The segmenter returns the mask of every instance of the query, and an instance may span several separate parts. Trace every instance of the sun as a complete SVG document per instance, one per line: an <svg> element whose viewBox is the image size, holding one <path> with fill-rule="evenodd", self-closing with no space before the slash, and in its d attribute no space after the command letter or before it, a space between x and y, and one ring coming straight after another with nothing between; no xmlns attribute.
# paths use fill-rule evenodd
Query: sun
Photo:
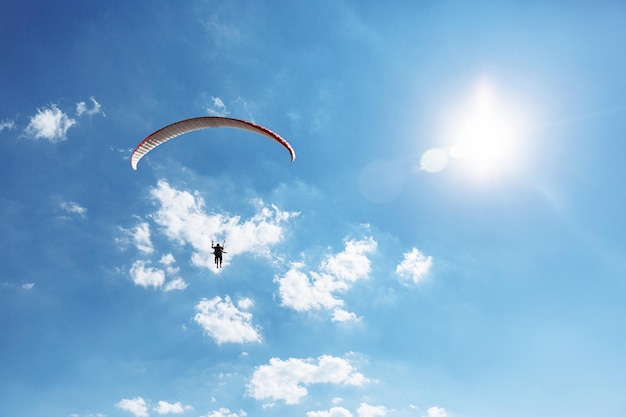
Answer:
<svg viewBox="0 0 626 417"><path fill-rule="evenodd" d="M449 155L473 175L482 178L486 178L501 175L517 165L519 153L519 131L518 114L512 111L502 102L498 100L492 87L488 82L481 82L468 103L458 112L450 124L449 145Z"/></svg>

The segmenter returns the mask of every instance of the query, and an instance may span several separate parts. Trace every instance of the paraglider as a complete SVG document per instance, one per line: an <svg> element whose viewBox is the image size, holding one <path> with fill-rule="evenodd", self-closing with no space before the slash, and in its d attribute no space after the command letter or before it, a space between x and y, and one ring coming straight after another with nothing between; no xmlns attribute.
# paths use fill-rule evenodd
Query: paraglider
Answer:
<svg viewBox="0 0 626 417"><path fill-rule="evenodd" d="M225 242L224 240L224 243L221 247L219 243L218 242L215 246L212 241L211 243L211 247L214 251L213 250L215 265L216 263L216 268L221 268L222 264L222 254L226 253L228 253L224 251Z"/></svg>
<svg viewBox="0 0 626 417"><path fill-rule="evenodd" d="M137 170L137 165L140 159L153 149L165 142L177 136L190 132L206 128L227 127L241 129L262 135L280 144L289 152L292 163L295 159L295 152L291 145L278 134L262 126L248 121L226 117L214 116L199 117L192 118L176 122L160 129L146 137L135 149L131 156L130 163L133 170Z"/></svg>

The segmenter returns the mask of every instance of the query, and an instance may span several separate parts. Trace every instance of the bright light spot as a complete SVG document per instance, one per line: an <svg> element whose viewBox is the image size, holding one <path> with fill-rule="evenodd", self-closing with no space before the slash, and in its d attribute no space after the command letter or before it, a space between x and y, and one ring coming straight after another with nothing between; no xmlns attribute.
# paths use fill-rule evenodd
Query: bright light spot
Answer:
<svg viewBox="0 0 626 417"><path fill-rule="evenodd" d="M426 151L422 156L420 160L420 169L427 172L431 173L435 173L440 171L444 169L448 163L448 157L445 151L441 149L437 148L433 148Z"/></svg>
<svg viewBox="0 0 626 417"><path fill-rule="evenodd" d="M488 83L483 82L478 88L470 103L452 120L452 128L449 134L452 142L450 149L450 156L463 163L474 176L487 177L502 173L514 167L517 163L517 157L519 153L519 133L520 125L518 116L497 100L494 91Z"/></svg>

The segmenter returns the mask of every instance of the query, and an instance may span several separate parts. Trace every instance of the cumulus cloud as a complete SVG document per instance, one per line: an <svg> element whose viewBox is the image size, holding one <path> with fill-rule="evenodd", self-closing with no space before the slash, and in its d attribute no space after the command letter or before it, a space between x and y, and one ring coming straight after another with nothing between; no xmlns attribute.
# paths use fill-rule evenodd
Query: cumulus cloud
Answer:
<svg viewBox="0 0 626 417"><path fill-rule="evenodd" d="M92 104L91 108L89 108L86 102L82 101L76 104L76 114L79 116L86 115L91 116L102 113L102 109L100 103L98 103L94 97L89 97Z"/></svg>
<svg viewBox="0 0 626 417"><path fill-rule="evenodd" d="M348 312L342 309L338 308L333 311L333 314L331 320L334 322L357 322L361 320L361 317L359 317L353 312Z"/></svg>
<svg viewBox="0 0 626 417"><path fill-rule="evenodd" d="M247 415L246 411L241 410L237 413L238 412L232 412L227 408L223 408L223 407L218 410L213 411L208 413L205 417L246 417Z"/></svg>
<svg viewBox="0 0 626 417"><path fill-rule="evenodd" d="M271 358L268 365L263 365L256 368L246 390L250 396L258 400L283 401L287 404L298 404L308 393L307 386L314 384L332 384L358 386L363 385L367 380L364 375L356 371L355 367L346 359L326 355L317 357L317 361L309 359L290 358L284 361L278 358Z"/></svg>
<svg viewBox="0 0 626 417"><path fill-rule="evenodd" d="M426 417L447 417L448 415L445 409L440 407L432 407L428 408Z"/></svg>
<svg viewBox="0 0 626 417"><path fill-rule="evenodd" d="M253 300L247 297L245 297L238 300L237 305L240 309L245 310L247 310L253 307L255 305L254 304Z"/></svg>
<svg viewBox="0 0 626 417"><path fill-rule="evenodd" d="M328 256L321 264L318 271L302 272L306 264L299 262L293 263L288 271L281 277L275 277L274 281L278 283L280 296L282 305L300 312L316 310L333 310L333 321L340 321L359 320L355 314L343 310L344 301L338 298L336 294L345 293L357 281L368 277L371 269L371 262L367 255L375 251L377 244L373 238L369 237L361 240L346 240L344 250L334 255Z"/></svg>
<svg viewBox="0 0 626 417"><path fill-rule="evenodd" d="M159 261L162 264L167 267L171 267L175 262L175 260L174 256L170 253L163 255Z"/></svg>
<svg viewBox="0 0 626 417"><path fill-rule="evenodd" d="M206 213L204 200L197 194L178 190L170 186L167 182L162 180L158 182L157 187L151 190L151 194L159 204L159 209L153 216L157 224L161 226L166 236L176 243L190 245L194 250L191 259L193 264L200 267L204 267L218 274L222 269L216 269L213 262L213 250L211 246L213 240L218 238L226 240L228 256L224 258L224 268L228 265L230 259L240 254L247 253L263 256L269 256L269 247L283 240L283 227L289 219L297 215L297 213L283 211L274 205L267 206L261 201L255 201L257 212L250 218L244 221L238 216L230 216L218 213Z"/></svg>
<svg viewBox="0 0 626 417"><path fill-rule="evenodd" d="M193 410L193 407L189 405L183 405L180 401L172 404L165 401L159 401L157 405L154 409L157 413L162 415L169 414L179 414L183 413L187 411Z"/></svg>
<svg viewBox="0 0 626 417"><path fill-rule="evenodd" d="M357 411L358 417L383 417L387 415L387 408L383 406L372 406L366 403L361 403ZM341 407L334 407L327 411L315 411L307 412L307 417L352 417L352 413L345 408Z"/></svg>
<svg viewBox="0 0 626 417"><path fill-rule="evenodd" d="M149 416L147 403L141 396L130 399L123 399L115 405L118 407L133 414L137 417L147 417Z"/></svg>
<svg viewBox="0 0 626 417"><path fill-rule="evenodd" d="M24 130L25 137L36 139L45 139L53 143L63 141L67 139L67 131L73 126L77 124L77 120L69 116L55 104L52 104L48 107L38 108L36 114L30 117L29 123ZM76 104L76 114L78 118L86 115L91 116L98 114L103 114L101 105L97 102L95 98L91 96L91 108L86 102L82 101ZM0 130L13 128L15 125L13 121L4 121L0 123Z"/></svg>
<svg viewBox="0 0 626 417"><path fill-rule="evenodd" d="M171 280L166 283L163 289L167 292L175 290L182 290L186 289L188 285L182 278L178 277L176 278Z"/></svg>
<svg viewBox="0 0 626 417"><path fill-rule="evenodd" d="M165 273L160 269L148 266L149 261L143 260L136 260L130 270L130 274L135 284L146 288L150 287L157 288L162 286L165 281Z"/></svg>
<svg viewBox="0 0 626 417"><path fill-rule="evenodd" d="M35 139L45 139L51 142L55 142L62 141L67 139L66 134L69 128L76 124L76 120L72 119L54 104L48 108L38 109L36 115L31 117L28 125L25 130L26 135Z"/></svg>
<svg viewBox="0 0 626 417"><path fill-rule="evenodd" d="M171 253L163 256L159 262L165 265L165 270L156 267L150 266L151 262L148 260L139 259L134 262L129 272L132 279L135 284L146 288L162 289L166 292L177 290L184 290L189 285L180 277L175 277L166 282L166 276L170 276L178 273L178 268L171 266L175 260Z"/></svg>
<svg viewBox="0 0 626 417"><path fill-rule="evenodd" d="M357 411L359 417L383 417L387 415L387 408L383 406L373 406L366 403L361 403Z"/></svg>
<svg viewBox="0 0 626 417"><path fill-rule="evenodd" d="M404 254L403 260L398 264L395 271L397 276L404 281L409 281L415 284L420 283L429 273L433 263L432 256L426 256L420 252L417 248L413 248L412 250Z"/></svg>
<svg viewBox="0 0 626 417"><path fill-rule="evenodd" d="M219 344L226 343L262 342L258 327L252 324L252 314L241 310L252 306L251 300L245 299L239 302L239 308L236 307L228 296L222 298L218 296L211 299L202 299L195 307L197 313L194 319L204 330L211 337Z"/></svg>
<svg viewBox="0 0 626 417"><path fill-rule="evenodd" d="M327 411L311 411L306 413L306 417L352 417L352 414L346 409L342 407L333 407Z"/></svg>
<svg viewBox="0 0 626 417"><path fill-rule="evenodd" d="M87 213L87 209L81 206L77 203L70 201L68 202L61 202L60 205L62 209L68 213L72 214L76 214L83 218L85 218Z"/></svg>

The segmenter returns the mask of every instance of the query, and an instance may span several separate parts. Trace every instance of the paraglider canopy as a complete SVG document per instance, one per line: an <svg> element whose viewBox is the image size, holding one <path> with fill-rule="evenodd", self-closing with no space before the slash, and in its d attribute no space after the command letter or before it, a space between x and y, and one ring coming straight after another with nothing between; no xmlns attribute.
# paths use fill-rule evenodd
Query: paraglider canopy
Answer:
<svg viewBox="0 0 626 417"><path fill-rule="evenodd" d="M153 149L165 142L177 136L190 132L206 128L227 127L247 130L264 136L279 143L289 152L292 163L295 159L295 152L291 145L278 134L260 125L248 121L226 117L212 116L206 116L187 119L169 125L158 130L147 137L136 147L131 156L130 163L133 170L137 170L137 165L140 159Z"/></svg>

